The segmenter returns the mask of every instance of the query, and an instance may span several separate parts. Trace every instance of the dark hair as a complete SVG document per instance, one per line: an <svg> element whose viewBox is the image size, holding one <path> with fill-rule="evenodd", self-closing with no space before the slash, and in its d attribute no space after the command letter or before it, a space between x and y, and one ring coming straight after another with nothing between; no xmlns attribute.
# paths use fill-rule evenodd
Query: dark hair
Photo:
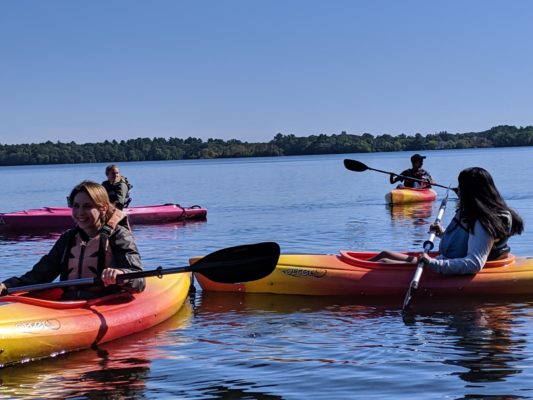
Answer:
<svg viewBox="0 0 533 400"><path fill-rule="evenodd" d="M110 171L116 168L117 170L118 168L119 167L115 164L111 164L107 166L105 170L105 174L107 175Z"/></svg>
<svg viewBox="0 0 533 400"><path fill-rule="evenodd" d="M459 186L459 206L470 230L473 231L475 222L478 220L488 233L494 238L503 238L509 235L509 229L501 215L503 211L510 213L512 221L511 231L511 235L517 234L521 234L523 230L523 220L515 211L508 207L495 185L492 177L488 171L479 167L471 167L461 171L458 178Z"/></svg>

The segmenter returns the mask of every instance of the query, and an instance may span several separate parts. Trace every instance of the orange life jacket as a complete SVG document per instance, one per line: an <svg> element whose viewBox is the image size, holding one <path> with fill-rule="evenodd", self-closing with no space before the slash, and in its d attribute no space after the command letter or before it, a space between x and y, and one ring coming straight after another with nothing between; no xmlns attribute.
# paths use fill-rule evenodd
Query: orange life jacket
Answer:
<svg viewBox="0 0 533 400"><path fill-rule="evenodd" d="M103 269L107 267L114 267L112 250L110 247L108 238L120 222L122 224L127 223L126 215L117 209L95 237L89 238L83 231L79 230L73 239L74 241L73 245L70 249L70 253L68 256L66 280L99 277Z"/></svg>

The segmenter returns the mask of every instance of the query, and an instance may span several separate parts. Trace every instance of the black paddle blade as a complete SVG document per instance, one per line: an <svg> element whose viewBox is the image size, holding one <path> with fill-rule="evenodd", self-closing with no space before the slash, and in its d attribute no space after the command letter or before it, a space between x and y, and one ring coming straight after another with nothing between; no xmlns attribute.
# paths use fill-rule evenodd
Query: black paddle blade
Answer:
<svg viewBox="0 0 533 400"><path fill-rule="evenodd" d="M235 283L252 281L263 278L273 272L277 264L280 253L280 248L278 244L274 242L264 242L255 244L243 245L222 249L209 254L199 260L191 266L190 271L201 274L213 281L221 283Z"/></svg>
<svg viewBox="0 0 533 400"><path fill-rule="evenodd" d="M344 159L344 164L345 168L351 171L360 172L361 172L365 171L369 169L369 167L362 163L356 160L348 159Z"/></svg>
<svg viewBox="0 0 533 400"><path fill-rule="evenodd" d="M402 316L403 322L407 325L412 325L414 322L414 315L411 311L411 300L413 295L416 290L413 286L410 286L410 287L406 294L402 308Z"/></svg>
<svg viewBox="0 0 533 400"><path fill-rule="evenodd" d="M416 289L413 288L413 285L411 285L406 294L402 308L403 313L404 312L407 311L410 305L411 300L414 293Z"/></svg>

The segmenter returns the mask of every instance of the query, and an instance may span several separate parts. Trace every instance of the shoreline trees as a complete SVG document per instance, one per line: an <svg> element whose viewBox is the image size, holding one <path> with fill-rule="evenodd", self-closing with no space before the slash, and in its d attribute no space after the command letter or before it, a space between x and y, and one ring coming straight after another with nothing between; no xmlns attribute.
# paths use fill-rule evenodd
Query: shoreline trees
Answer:
<svg viewBox="0 0 533 400"><path fill-rule="evenodd" d="M140 138L117 142L116 140L84 144L53 142L7 145L0 144L0 166L23 165L90 163L198 159L305 155L433 150L533 146L533 126L521 127L502 125L480 132L450 134L446 131L424 136L418 133L412 136L403 134L395 136L385 134L376 136L366 133L359 135L346 133L327 135L323 134L300 137L290 134L278 133L271 141L264 143L251 143L233 139L225 141L220 139L210 139L206 140L190 137L186 139L176 138Z"/></svg>

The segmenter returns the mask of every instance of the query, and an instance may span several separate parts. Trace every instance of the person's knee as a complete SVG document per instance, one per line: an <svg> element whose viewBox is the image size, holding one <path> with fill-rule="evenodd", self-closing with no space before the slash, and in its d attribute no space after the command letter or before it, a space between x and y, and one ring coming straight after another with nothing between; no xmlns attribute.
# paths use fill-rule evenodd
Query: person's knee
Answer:
<svg viewBox="0 0 533 400"><path fill-rule="evenodd" d="M385 255L386 251L383 251L381 252L370 258L369 257L369 261L377 261L382 259Z"/></svg>
<svg viewBox="0 0 533 400"><path fill-rule="evenodd" d="M395 254L393 252L389 251L382 251L380 254L380 258L392 259L395 258Z"/></svg>

